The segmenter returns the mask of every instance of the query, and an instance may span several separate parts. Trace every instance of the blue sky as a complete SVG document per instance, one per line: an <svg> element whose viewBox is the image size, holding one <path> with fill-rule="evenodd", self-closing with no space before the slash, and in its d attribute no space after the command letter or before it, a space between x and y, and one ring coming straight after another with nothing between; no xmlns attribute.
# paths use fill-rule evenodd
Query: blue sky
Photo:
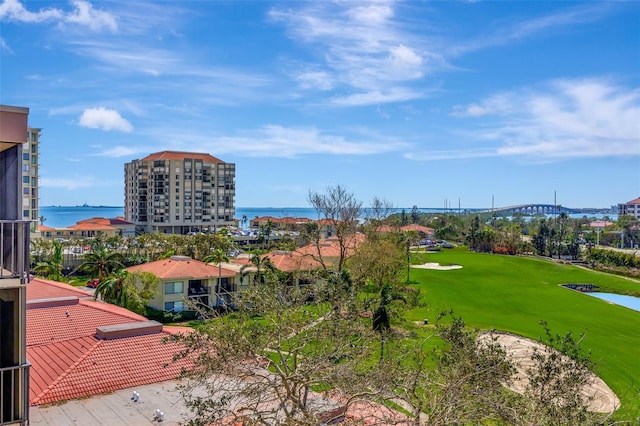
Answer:
<svg viewBox="0 0 640 426"><path fill-rule="evenodd" d="M237 166L237 206L308 207L308 193L340 184L367 205L375 196L399 207L484 207L536 203L557 203L570 207L605 207L640 197L640 2L510 1L281 1L62 1L58 2L3 0L0 4L0 103L30 107L30 126L42 128L40 167L41 205L124 205L123 163L163 150L206 152Z"/></svg>

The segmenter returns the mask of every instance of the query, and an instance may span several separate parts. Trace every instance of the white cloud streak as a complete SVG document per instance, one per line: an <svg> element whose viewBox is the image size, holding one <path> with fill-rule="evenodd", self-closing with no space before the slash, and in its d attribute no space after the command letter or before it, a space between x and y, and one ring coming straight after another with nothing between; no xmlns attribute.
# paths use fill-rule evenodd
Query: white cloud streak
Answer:
<svg viewBox="0 0 640 426"><path fill-rule="evenodd" d="M218 155L231 154L242 157L294 158L305 155L350 155L359 156L398 152L409 148L409 144L391 137L382 137L356 132L350 137L326 133L314 127L287 127L279 125L266 125L260 128L246 131L236 136L209 136L203 131L190 133L180 129L159 128L144 136L157 140L157 146L137 147L114 146L100 152L96 155L112 157L132 156L136 154L158 151L163 149L202 152L214 152Z"/></svg>
<svg viewBox="0 0 640 426"><path fill-rule="evenodd" d="M410 32L402 31L399 24L394 21L394 1L382 1L370 4L345 2L341 3L316 2L302 9L272 9L269 15L274 21L284 23L295 40L315 50L318 61L303 66L302 70L292 73L303 90L334 90L331 103L335 105L348 106L396 102L423 97L426 93L412 89L410 83L418 82L428 73L445 65L441 55L425 50ZM349 94L340 93L346 88ZM314 85L309 82L321 82Z"/></svg>
<svg viewBox="0 0 640 426"><path fill-rule="evenodd" d="M479 34L469 41L449 46L449 56L458 56L465 53L494 46L508 44L529 37L548 34L552 31L590 23L603 19L612 8L611 2L588 2L526 20L513 21L502 25L492 32L484 34Z"/></svg>
<svg viewBox="0 0 640 426"><path fill-rule="evenodd" d="M13 55L14 53L12 49L10 47L2 37L0 37L0 50L9 54Z"/></svg>
<svg viewBox="0 0 640 426"><path fill-rule="evenodd" d="M493 156L521 157L542 161L548 161L573 158L595 158L633 156L640 156L640 87L630 88L617 85L605 79L592 78L575 80L556 80L537 90L525 90L501 93L493 96L482 102L464 107L458 106L452 111L453 116L477 120L482 119L483 125L474 132L470 130L467 137L483 145L495 144L490 147L416 153L406 156L411 159L425 160L473 158Z"/></svg>
<svg viewBox="0 0 640 426"><path fill-rule="evenodd" d="M66 12L57 8L44 8L34 12L29 10L18 0L4 0L0 7L0 21L11 21L27 23L33 23L54 22L64 26L68 24L77 25L89 28L94 31L100 31L104 29L114 32L118 29L117 21L115 16L102 10L95 9L90 2L83 0L74 0L70 2L73 10Z"/></svg>
<svg viewBox="0 0 640 426"><path fill-rule="evenodd" d="M83 127L94 128L108 131L115 130L123 132L129 132L133 131L133 127L130 122L129 122L120 115L118 111L111 109L107 109L103 107L96 108L91 108L84 110L79 120L79 125Z"/></svg>

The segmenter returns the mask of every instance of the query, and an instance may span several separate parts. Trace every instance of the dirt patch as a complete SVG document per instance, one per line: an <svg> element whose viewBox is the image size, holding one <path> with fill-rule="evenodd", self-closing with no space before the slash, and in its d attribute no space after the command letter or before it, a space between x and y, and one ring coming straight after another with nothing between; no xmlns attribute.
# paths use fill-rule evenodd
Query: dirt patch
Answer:
<svg viewBox="0 0 640 426"><path fill-rule="evenodd" d="M534 365L531 356L536 348L540 351L546 351L551 350L544 345L536 341L519 336L499 333L495 334L484 333L477 337L479 341L487 341L493 337L497 338L496 343L499 343L506 351L507 355L516 367L517 372L510 388L519 393L524 393L528 382L526 375L526 370ZM615 411L620 405L620 400L604 381L593 373L589 384L582 389L582 393L585 399L592 398L588 405L588 409L593 412L608 413Z"/></svg>
<svg viewBox="0 0 640 426"><path fill-rule="evenodd" d="M419 265L411 265L412 268L424 269L445 270L449 270L460 269L463 267L460 265L440 265L439 263L431 262L432 263L427 263Z"/></svg>

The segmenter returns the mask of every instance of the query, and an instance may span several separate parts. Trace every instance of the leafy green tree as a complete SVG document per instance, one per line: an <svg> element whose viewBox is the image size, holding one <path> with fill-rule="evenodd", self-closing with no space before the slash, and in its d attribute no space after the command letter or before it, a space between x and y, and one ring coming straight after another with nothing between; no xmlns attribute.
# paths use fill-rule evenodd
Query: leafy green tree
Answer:
<svg viewBox="0 0 640 426"><path fill-rule="evenodd" d="M405 260L404 248L398 240L399 237L395 238L391 234L375 240L368 239L362 243L357 252L348 260L347 265L353 279L360 287L370 283L374 285L377 292L387 283L397 283L400 279Z"/></svg>
<svg viewBox="0 0 640 426"><path fill-rule="evenodd" d="M418 208L416 204L412 207L411 214L411 222L414 224L418 224L420 221L420 213Z"/></svg>
<svg viewBox="0 0 640 426"><path fill-rule="evenodd" d="M340 316L325 319L332 313L329 304L321 304L310 310L307 305L310 288L295 288L278 281L267 281L259 285L252 285L238 293L238 312L208 320L193 333L174 336L170 339L183 343L185 349L177 357L185 357L193 362L193 367L183 372L184 380L179 388L187 406L195 415L186 422L191 425L234 424L238 422L247 425L321 425L319 402L327 401L324 391L339 390L344 397L343 404L348 407L364 395L371 393L364 378L368 373L359 366L370 356L374 334L363 322Z"/></svg>
<svg viewBox="0 0 640 426"><path fill-rule="evenodd" d="M63 247L60 241L52 241L52 251L46 258L38 261L32 269L34 273L56 281L61 281L63 278L62 269L63 271Z"/></svg>
<svg viewBox="0 0 640 426"><path fill-rule="evenodd" d="M154 297L158 290L158 285L160 281L154 274L147 272L138 272L133 274L124 269L122 269L112 276L100 282L95 291L94 295L94 299L99 298L105 302L114 304L125 308L142 315L146 315L146 307L150 300Z"/></svg>

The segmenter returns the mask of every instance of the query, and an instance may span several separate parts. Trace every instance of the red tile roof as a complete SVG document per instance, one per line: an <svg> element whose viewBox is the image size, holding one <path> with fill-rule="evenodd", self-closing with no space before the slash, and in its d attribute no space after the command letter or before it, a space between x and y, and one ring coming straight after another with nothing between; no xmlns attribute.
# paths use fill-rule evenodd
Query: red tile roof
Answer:
<svg viewBox="0 0 640 426"><path fill-rule="evenodd" d="M296 250L298 253L310 256L318 256L319 252L320 252L323 258L338 258L340 255L340 247L338 239L334 236L321 240L318 247L313 243L302 247ZM357 233L347 236L344 240L346 248L346 256L348 257L353 255L355 251L364 241L366 237L363 233Z"/></svg>
<svg viewBox="0 0 640 426"><path fill-rule="evenodd" d="M175 160L194 159L201 160L208 163L223 163L223 161L206 153L193 153L189 152L169 151L161 151L163 152L154 153L149 155L140 161L167 160Z"/></svg>
<svg viewBox="0 0 640 426"><path fill-rule="evenodd" d="M68 229L79 230L87 230L104 231L108 231L115 230L115 228L107 224L98 223L90 222L80 222L75 225L69 226Z"/></svg>
<svg viewBox="0 0 640 426"><path fill-rule="evenodd" d="M42 299L62 297L75 296L81 298L92 298L91 294L85 291L67 284L54 281L47 280L40 278L33 278L26 286L26 296L27 300Z"/></svg>
<svg viewBox="0 0 640 426"><path fill-rule="evenodd" d="M284 251L273 251L263 255L263 258L268 257L275 267L280 271L289 272L315 270L322 268L322 265L319 261L315 260L310 256L296 252Z"/></svg>
<svg viewBox="0 0 640 426"><path fill-rule="evenodd" d="M122 308L101 302L76 299L76 303L72 304L64 304L39 308L30 308L28 304L34 304L33 300L27 304L27 346L44 344L68 339L72 339L95 334L97 327L105 325L123 324L138 321L147 321L144 317Z"/></svg>
<svg viewBox="0 0 640 426"><path fill-rule="evenodd" d="M166 336L165 332L110 340L99 340L94 337L87 337L28 349L28 355L32 363L31 374L35 376L31 381L30 397L31 405L38 405L109 392L141 385L176 379L186 362L172 362L172 355L181 349L175 344L162 343L162 338ZM47 362L46 368L42 368L40 361Z"/></svg>
<svg viewBox="0 0 640 426"><path fill-rule="evenodd" d="M640 204L640 197L629 201L625 204L630 205Z"/></svg>
<svg viewBox="0 0 640 426"><path fill-rule="evenodd" d="M232 277L236 275L235 271L222 268L196 260L183 256L173 256L168 259L163 259L127 268L128 272L149 272L161 279L174 279L181 278L198 279L223 277Z"/></svg>
<svg viewBox="0 0 640 426"><path fill-rule="evenodd" d="M113 218L95 217L78 221L76 225L84 224L88 224L103 225L107 226L112 225L134 225L132 222L125 221L123 217L119 216L120 217Z"/></svg>
<svg viewBox="0 0 640 426"><path fill-rule="evenodd" d="M30 370L30 405L37 405L84 397L140 385L175 379L181 368L187 365L186 361L172 362L173 355L181 349L173 343L162 343L167 335L191 331L185 327L163 327L151 325L145 329L148 334L140 335L142 323L148 323L146 318L122 308L106 303L69 296L64 284L41 280L34 280L27 285L27 292L31 291L27 306L27 356L32 366ZM103 329L119 325L117 334L102 334L108 338L101 340L96 335L97 328ZM60 297L45 299L33 299L38 295L54 295ZM51 289L37 289L40 285ZM36 286L28 290L35 281ZM124 336L115 339L110 336Z"/></svg>

